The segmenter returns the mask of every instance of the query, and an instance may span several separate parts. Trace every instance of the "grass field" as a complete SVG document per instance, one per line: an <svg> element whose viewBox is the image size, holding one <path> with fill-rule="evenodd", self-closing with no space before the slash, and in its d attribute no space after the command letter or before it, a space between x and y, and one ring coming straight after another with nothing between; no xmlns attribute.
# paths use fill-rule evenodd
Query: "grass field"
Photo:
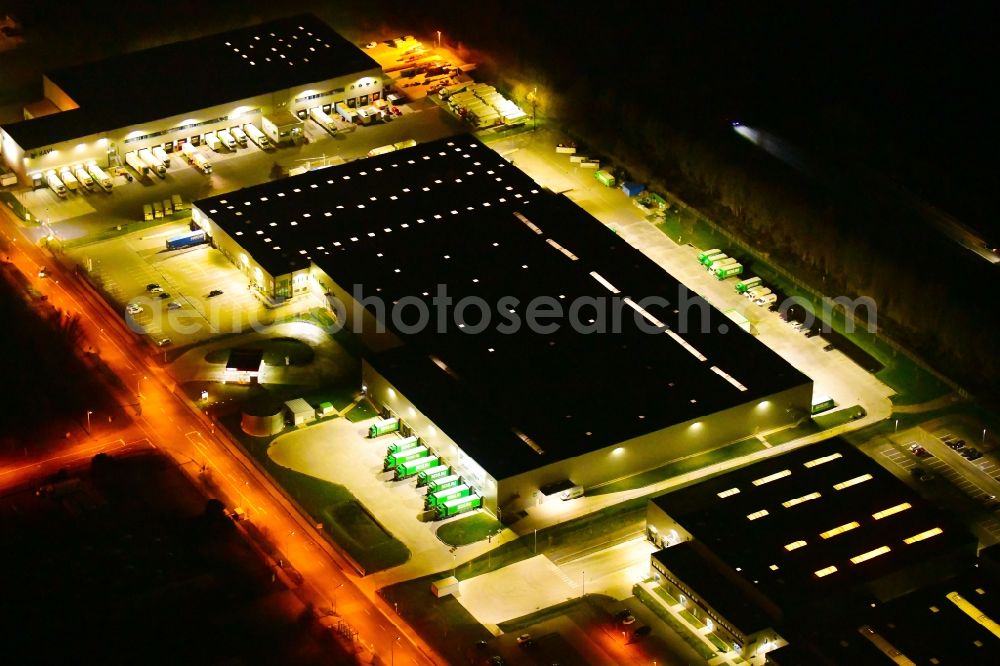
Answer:
<svg viewBox="0 0 1000 666"><path fill-rule="evenodd" d="M384 528L350 492L346 487L291 470L274 463L267 454L267 449L273 438L256 438L245 434L240 427L240 414L233 414L219 419L223 424L263 466L276 482L315 520L323 524L323 529L369 573L402 564L411 557L408 548Z"/></svg>
<svg viewBox="0 0 1000 666"><path fill-rule="evenodd" d="M460 546L477 542L485 539L491 534L496 532L502 528L501 523L490 515L483 512L481 512L444 524L437 529L437 535L440 540L449 545Z"/></svg>

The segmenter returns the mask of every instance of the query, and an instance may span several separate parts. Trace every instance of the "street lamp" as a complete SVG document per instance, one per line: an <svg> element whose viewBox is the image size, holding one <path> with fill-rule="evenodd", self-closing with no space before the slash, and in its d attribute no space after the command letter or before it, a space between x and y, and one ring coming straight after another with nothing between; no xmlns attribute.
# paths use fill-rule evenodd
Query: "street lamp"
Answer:
<svg viewBox="0 0 1000 666"><path fill-rule="evenodd" d="M394 666L394 647L396 643L400 640L400 636L397 635L393 641L391 643L391 666Z"/></svg>
<svg viewBox="0 0 1000 666"><path fill-rule="evenodd" d="M333 591L334 613L336 616L337 612L337 590L343 587L344 583L340 583L335 587Z"/></svg>
<svg viewBox="0 0 1000 666"><path fill-rule="evenodd" d="M147 379L147 376L141 376L137 381L137 395L142 398L141 389L141 382L143 379Z"/></svg>
<svg viewBox="0 0 1000 666"><path fill-rule="evenodd" d="M534 86L531 96L532 108L532 131L534 132L536 128L536 114L537 92L537 86Z"/></svg>
<svg viewBox="0 0 1000 666"><path fill-rule="evenodd" d="M581 570L581 597L582 599L585 595L585 571Z"/></svg>
<svg viewBox="0 0 1000 666"><path fill-rule="evenodd" d="M86 412L87 424L87 431L88 435L91 434L91 416L93 412L89 410Z"/></svg>
<svg viewBox="0 0 1000 666"><path fill-rule="evenodd" d="M437 48L440 49L441 45L441 32L442 31L438 30L436 31L437 37Z"/></svg>

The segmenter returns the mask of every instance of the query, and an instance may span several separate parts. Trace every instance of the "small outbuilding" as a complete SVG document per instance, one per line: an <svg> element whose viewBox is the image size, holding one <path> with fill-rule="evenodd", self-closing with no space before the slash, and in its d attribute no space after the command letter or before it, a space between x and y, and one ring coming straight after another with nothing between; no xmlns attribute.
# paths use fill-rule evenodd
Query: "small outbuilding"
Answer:
<svg viewBox="0 0 1000 666"><path fill-rule="evenodd" d="M251 384L258 382L263 359L263 349L234 349L230 352L225 371L225 383Z"/></svg>
<svg viewBox="0 0 1000 666"><path fill-rule="evenodd" d="M293 426L297 426L301 424L308 423L316 419L316 410L305 400L301 398L285 401L286 421Z"/></svg>

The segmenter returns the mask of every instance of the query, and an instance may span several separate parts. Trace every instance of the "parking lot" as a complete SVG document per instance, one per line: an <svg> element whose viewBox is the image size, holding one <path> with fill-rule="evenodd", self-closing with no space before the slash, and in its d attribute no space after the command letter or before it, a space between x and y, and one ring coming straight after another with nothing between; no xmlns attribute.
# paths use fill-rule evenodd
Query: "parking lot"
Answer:
<svg viewBox="0 0 1000 666"><path fill-rule="evenodd" d="M220 334L249 330L258 324L272 323L275 318L311 308L320 302L308 295L297 298L278 308L265 308L248 286L245 276L219 251L206 245L171 251L166 250L165 239L188 230L187 223L173 222L71 250L67 253L78 263L88 269L92 278L121 310L136 332L148 334L153 341L169 338L173 347L196 343ZM133 303L143 309L135 315L125 315L125 308ZM151 293L145 288L151 284L159 285L163 293ZM220 295L208 297L212 290L223 291Z"/></svg>
<svg viewBox="0 0 1000 666"><path fill-rule="evenodd" d="M353 130L331 134L310 120L304 125L308 143L263 152L252 144L233 152L214 152L205 146L199 151L212 163L213 173L205 175L193 167L178 153L171 153L171 163L163 180L155 176L149 179L128 181L121 175L113 177L114 186L111 192L100 191L71 193L62 200L46 187L18 194L19 199L45 225L27 230L38 239L52 231L63 241L83 241L91 234L107 234L121 225L123 234L143 221L143 206L179 194L185 203L273 180L296 166L317 167L337 158L349 161L363 157L373 148L412 138L420 143L457 134L465 129L461 123L429 101L423 100L400 107L404 114L391 121L365 126L353 126Z"/></svg>

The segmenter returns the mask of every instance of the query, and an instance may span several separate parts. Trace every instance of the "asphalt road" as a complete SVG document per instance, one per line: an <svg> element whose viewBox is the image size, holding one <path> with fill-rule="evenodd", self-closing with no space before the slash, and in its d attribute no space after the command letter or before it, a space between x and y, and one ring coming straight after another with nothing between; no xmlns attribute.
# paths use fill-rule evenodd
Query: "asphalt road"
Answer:
<svg viewBox="0 0 1000 666"><path fill-rule="evenodd" d="M251 520L271 537L285 557L305 578L299 594L318 607L334 608L358 633L356 643L363 658L378 654L384 661L392 653L396 664L446 664L404 622L397 622L390 609L378 598L373 585L366 585L318 534L316 528L297 512L278 490L272 487L234 443L219 435L207 418L187 403L167 374L152 361L116 312L89 290L77 277L54 270L50 278L36 278L41 265L52 267L54 263L37 247L28 242L6 208L0 216L0 229L12 244L9 254L14 263L57 309L80 314L85 337L84 345L94 346L107 364L123 380L127 394L136 387L136 412L133 427L153 446L170 456L191 475L196 477L204 466L222 492L228 506L243 506ZM77 450L81 456L90 457L100 449L83 446ZM122 443L121 435L104 443L112 451ZM25 475L25 461L16 464Z"/></svg>

